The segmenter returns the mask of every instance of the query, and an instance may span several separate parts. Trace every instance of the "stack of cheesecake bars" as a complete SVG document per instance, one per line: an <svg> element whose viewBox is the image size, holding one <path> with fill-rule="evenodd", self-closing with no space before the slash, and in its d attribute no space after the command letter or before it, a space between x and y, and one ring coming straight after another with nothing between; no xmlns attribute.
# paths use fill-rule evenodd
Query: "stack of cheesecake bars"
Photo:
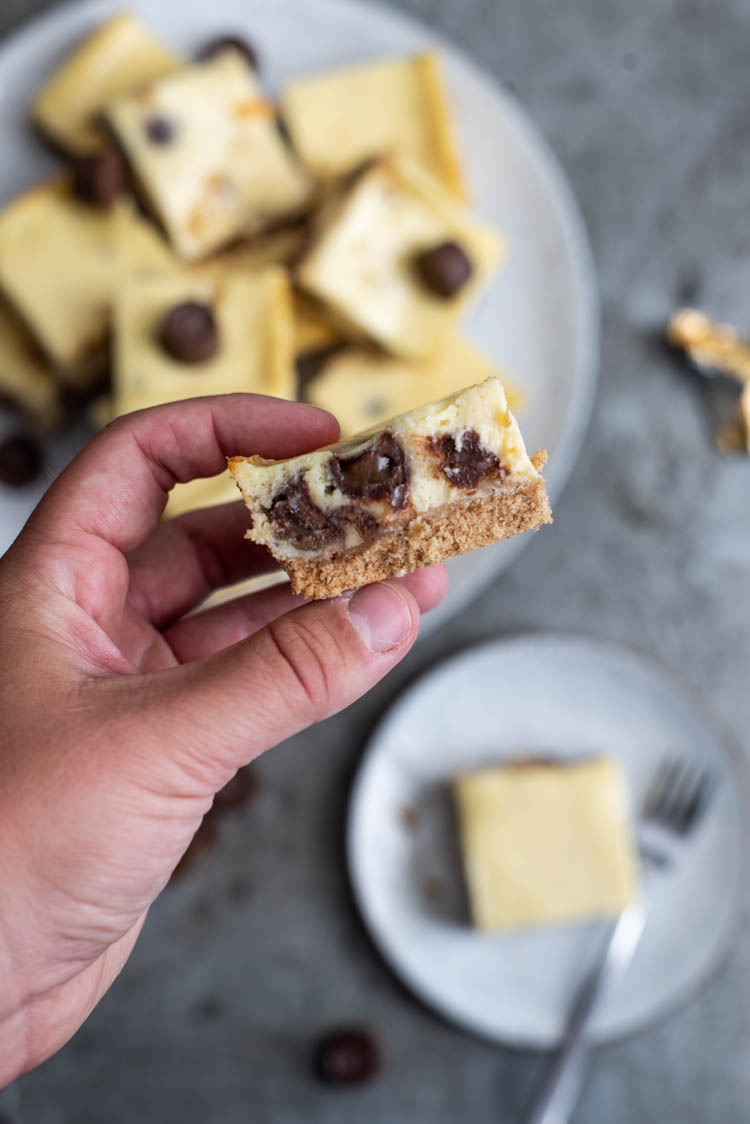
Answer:
<svg viewBox="0 0 750 1124"><path fill-rule="evenodd" d="M189 61L161 43L133 15L121 14L94 30L49 77L30 108L34 124L67 160L64 172L7 203L0 215L0 391L44 430L63 422L66 403L86 396L96 425L141 407L207 394L248 391L307 401L335 412L347 437L477 383L486 383L481 403L465 396L435 434L429 420L401 438L403 486L375 479L357 494L345 462L361 455L357 446L340 458L339 480L318 480L326 505L342 510L325 515L327 542L360 546L387 510L389 522L413 523L429 488L417 488L417 460L427 455L433 488L442 508L457 488L476 499L479 482L508 490L517 470L539 492L541 478L526 454L493 365L459 332L459 319L495 271L503 252L501 237L469 212L440 65L434 54L386 59L298 78L273 102L261 86L257 56L250 43L232 36L213 40ZM297 488L274 523L271 495L259 517L268 543L284 528L290 561L311 551L310 536L293 521L311 502L307 469L282 471L285 485ZM174 488L167 514L237 497L230 474ZM251 478L262 466L250 462L231 466L251 506ZM425 561L467 547L456 538L438 550L421 550ZM479 425L465 419L476 409L485 410L483 446ZM384 478L383 457L365 462ZM472 470L456 469L476 449Z"/></svg>

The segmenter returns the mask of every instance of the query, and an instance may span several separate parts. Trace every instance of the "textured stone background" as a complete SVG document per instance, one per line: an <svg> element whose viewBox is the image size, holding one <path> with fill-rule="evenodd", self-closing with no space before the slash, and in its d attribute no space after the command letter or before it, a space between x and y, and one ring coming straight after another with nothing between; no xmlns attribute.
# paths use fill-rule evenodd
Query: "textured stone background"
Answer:
<svg viewBox="0 0 750 1124"><path fill-rule="evenodd" d="M684 295L750 330L750 66L750 6L743 0L568 0L407 0L399 5L451 37L512 87L553 145L574 185L591 234L603 292L602 378L592 428L552 527L532 542L514 568L462 616L424 643L385 684L349 712L285 744L259 763L262 789L254 802L224 821L217 846L155 905L131 964L85 1027L61 1053L21 1083L26 1124L130 1124L134 1121L235 1122L398 1124L515 1121L541 1073L541 1058L502 1050L464 1035L421 1008L400 987L369 946L351 904L342 863L342 827L347 785L364 739L390 699L423 668L463 646L507 630L529 627L581 628L637 644L681 672L746 752L750 715L750 463L721 460L709 444L700 401L655 343L655 330ZM670 1019L632 1040L600 1051L577 1115L578 1124L653 1122L737 1124L750 1118L750 945L745 934L712 984ZM322 1026L363 1016L382 1036L387 1064L380 1080L361 1092L337 1094L319 1088L307 1075L310 1044ZM37 0L2 0L0 30L8 30L46 4Z"/></svg>

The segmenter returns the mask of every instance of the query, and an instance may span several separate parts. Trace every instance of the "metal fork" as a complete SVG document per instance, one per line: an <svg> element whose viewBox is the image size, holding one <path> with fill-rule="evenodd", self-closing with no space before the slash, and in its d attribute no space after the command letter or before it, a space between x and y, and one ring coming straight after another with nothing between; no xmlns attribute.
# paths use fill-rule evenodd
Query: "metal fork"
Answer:
<svg viewBox="0 0 750 1124"><path fill-rule="evenodd" d="M527 1119L527 1124L567 1124L578 1101L586 1076L591 1045L589 1031L593 1017L612 982L623 975L632 960L646 922L646 907L641 898L628 906L610 930L596 963L585 979L572 1008L560 1048ZM658 772L648 791L641 817L636 826L636 841L645 880L655 871L668 869L676 865L684 852L688 838L707 808L714 789L714 779L701 767L672 761L666 763Z"/></svg>

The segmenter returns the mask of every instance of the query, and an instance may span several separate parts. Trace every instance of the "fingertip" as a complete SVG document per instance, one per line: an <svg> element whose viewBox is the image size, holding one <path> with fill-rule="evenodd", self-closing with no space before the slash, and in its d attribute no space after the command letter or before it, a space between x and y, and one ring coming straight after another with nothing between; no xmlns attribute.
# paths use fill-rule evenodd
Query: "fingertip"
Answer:
<svg viewBox="0 0 750 1124"><path fill-rule="evenodd" d="M347 606L348 617L364 645L371 654L380 655L390 654L409 647L414 641L418 633L421 613L418 602L407 587L395 581L383 581L357 589L349 600Z"/></svg>
<svg viewBox="0 0 750 1124"><path fill-rule="evenodd" d="M449 588L449 575L447 569L443 564L434 566L413 572L395 580L402 586L407 589L416 602L421 613L429 612L442 602Z"/></svg>

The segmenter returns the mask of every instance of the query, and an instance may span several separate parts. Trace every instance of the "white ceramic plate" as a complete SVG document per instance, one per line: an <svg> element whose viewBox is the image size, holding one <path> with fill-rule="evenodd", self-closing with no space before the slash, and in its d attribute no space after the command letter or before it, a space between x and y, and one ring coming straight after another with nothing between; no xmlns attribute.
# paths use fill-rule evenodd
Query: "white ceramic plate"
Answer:
<svg viewBox="0 0 750 1124"><path fill-rule="evenodd" d="M725 950L737 908L741 849L739 813L730 769L721 744L676 684L654 664L628 649L584 637L533 634L494 642L444 662L405 693L378 728L366 752L351 797L347 856L356 897L373 940L398 974L427 1004L468 1029L515 1046L547 1048L559 1041L565 1018L602 930L594 925L531 929L506 934L478 935L468 924L447 782L456 773L526 753L565 758L605 751L619 758L626 772L632 805L638 809L655 770L667 757L706 765L719 784L680 869L653 882L646 930L626 977L609 992L592 1031L599 1042L630 1033L673 1008L703 980Z"/></svg>
<svg viewBox="0 0 750 1124"><path fill-rule="evenodd" d="M169 42L189 52L213 35L231 31L244 32L260 47L264 79L274 91L292 75L389 53L409 52L437 43L443 52L476 210L505 231L510 245L510 260L468 323L470 334L530 392L530 404L521 421L531 450L545 446L551 455L547 477L553 501L559 493L576 457L589 416L596 376L598 315L593 270L586 236L575 202L555 158L514 99L467 58L427 29L383 8L342 0L162 0L128 0L128 4ZM30 23L0 48L0 140L4 157L0 171L0 198L4 201L57 166L26 126L26 106L42 78L73 43L123 4L96 1L66 5ZM426 619L430 628L466 603L512 560L525 541L524 537L451 561L452 590L442 607ZM8 547L48 480L18 492L0 488L0 554ZM88 434L83 426L50 445L48 479L60 469Z"/></svg>

